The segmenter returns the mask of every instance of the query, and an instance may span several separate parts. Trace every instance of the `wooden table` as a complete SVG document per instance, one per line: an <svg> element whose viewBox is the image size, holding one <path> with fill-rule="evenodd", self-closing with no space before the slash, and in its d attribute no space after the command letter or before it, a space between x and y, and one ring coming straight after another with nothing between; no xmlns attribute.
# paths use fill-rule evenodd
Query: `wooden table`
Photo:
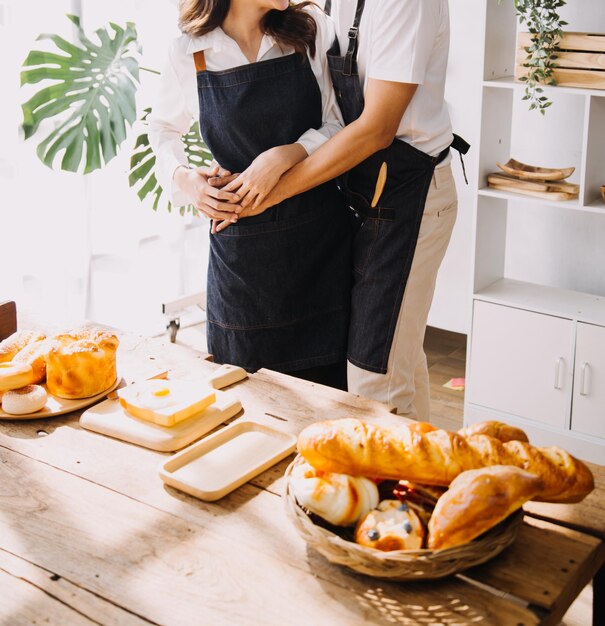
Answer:
<svg viewBox="0 0 605 626"><path fill-rule="evenodd" d="M285 461L217 503L205 503L163 486L157 468L164 455L82 430L75 415L28 422L0 422L0 624L14 626L25 624L216 625L317 625L466 624L520 626L557 623L578 593L595 575L596 624L603 625L603 577L605 522L605 470L595 467L598 490L583 503L574 507L532 504L516 543L491 562L445 581L408 584L379 581L333 566L305 545L286 518L280 498ZM245 408L243 419L254 417L296 434L312 420L356 416L388 423L399 421L384 405L263 370L236 387ZM119 363L127 380L168 365L175 377L197 378L217 367L198 353L163 339L149 340L124 338Z"/></svg>

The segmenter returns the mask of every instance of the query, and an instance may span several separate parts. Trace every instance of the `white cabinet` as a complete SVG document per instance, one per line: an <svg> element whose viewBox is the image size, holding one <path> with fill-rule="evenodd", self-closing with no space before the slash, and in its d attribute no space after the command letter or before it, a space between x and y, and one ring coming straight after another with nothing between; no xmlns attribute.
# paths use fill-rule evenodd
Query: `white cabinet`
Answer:
<svg viewBox="0 0 605 626"><path fill-rule="evenodd" d="M587 324L579 323L577 329L577 341L576 345L573 402L572 430L584 434L605 438L605 328Z"/></svg>
<svg viewBox="0 0 605 626"><path fill-rule="evenodd" d="M474 308L468 399L471 403L563 429L568 415L572 386L574 323L570 320L526 311L484 302L476 301Z"/></svg>

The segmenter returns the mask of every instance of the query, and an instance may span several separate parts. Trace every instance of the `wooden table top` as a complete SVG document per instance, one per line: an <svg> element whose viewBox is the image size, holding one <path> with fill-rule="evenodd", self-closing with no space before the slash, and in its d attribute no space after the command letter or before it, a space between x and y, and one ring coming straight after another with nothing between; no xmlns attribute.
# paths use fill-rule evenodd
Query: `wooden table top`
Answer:
<svg viewBox="0 0 605 626"><path fill-rule="evenodd" d="M493 561L443 581L407 584L371 579L331 564L307 547L287 519L281 499L284 461L216 503L205 503L163 485L158 475L158 465L168 456L80 429L77 414L43 420L0 423L0 623L15 626L34 623L65 625L94 624L139 625L255 624L306 625L476 624L511 626L558 623L567 608L604 562L605 473L598 468L596 493L579 506L530 505L528 514L516 542ZM313 420L357 416L386 423L401 422L383 404L263 370L235 386L244 407L244 418L253 418L295 434ZM173 377L197 379L217 367L199 353L161 339L125 338L120 348L119 367L126 380L137 378L154 369L169 367Z"/></svg>

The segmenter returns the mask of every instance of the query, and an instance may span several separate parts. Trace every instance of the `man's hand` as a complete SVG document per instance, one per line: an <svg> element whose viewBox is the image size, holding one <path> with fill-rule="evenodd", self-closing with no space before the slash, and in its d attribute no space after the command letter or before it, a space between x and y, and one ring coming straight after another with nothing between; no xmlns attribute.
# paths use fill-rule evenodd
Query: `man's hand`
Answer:
<svg viewBox="0 0 605 626"><path fill-rule="evenodd" d="M238 221L243 218L250 217L264 213L266 210L279 203L274 194L270 194L263 202L257 203L253 206L242 210L238 216ZM211 233L215 234L224 230L230 226L233 222L228 219L224 220L213 220Z"/></svg>
<svg viewBox="0 0 605 626"><path fill-rule="evenodd" d="M201 167L190 169L183 167L177 168L174 175L174 180L187 197L192 205L201 213L212 219L227 220L231 223L235 223L242 208L239 202L239 194L222 190L222 187L236 177L217 166L212 167Z"/></svg>

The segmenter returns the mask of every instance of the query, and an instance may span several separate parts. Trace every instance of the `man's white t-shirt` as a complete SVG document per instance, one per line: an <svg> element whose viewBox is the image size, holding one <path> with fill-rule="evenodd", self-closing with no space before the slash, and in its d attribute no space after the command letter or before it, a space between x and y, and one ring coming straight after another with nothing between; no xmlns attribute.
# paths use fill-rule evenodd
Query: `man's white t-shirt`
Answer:
<svg viewBox="0 0 605 626"><path fill-rule="evenodd" d="M388 81L417 84L418 88L403 117L397 132L397 137L431 156L435 156L451 144L452 138L451 122L444 96L450 37L448 0L366 0L364 12L360 23L358 61L360 77L365 90L369 78ZM332 12L343 56L348 48L348 32L354 21L357 0L332 0Z"/></svg>

